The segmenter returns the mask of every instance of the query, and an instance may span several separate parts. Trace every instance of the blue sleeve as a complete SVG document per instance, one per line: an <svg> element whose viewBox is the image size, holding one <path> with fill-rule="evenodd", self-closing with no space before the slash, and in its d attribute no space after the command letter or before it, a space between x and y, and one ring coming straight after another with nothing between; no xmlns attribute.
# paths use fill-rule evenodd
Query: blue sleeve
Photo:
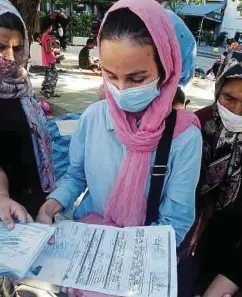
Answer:
<svg viewBox="0 0 242 297"><path fill-rule="evenodd" d="M58 201L63 207L65 212L66 211L71 208L76 200L85 190L87 185L86 180L84 168L85 150L85 143L86 127L85 114L80 119L78 126L78 130L76 132L72 137L69 151L70 159L70 164L68 168L67 172L64 178L60 183L56 190L49 195L48 199L54 199Z"/></svg>
<svg viewBox="0 0 242 297"><path fill-rule="evenodd" d="M199 129L194 126L190 126L187 130L180 134L177 138L173 140L171 154L169 158L169 175L163 191L162 200L160 207L160 213L159 224L166 225L172 225L176 232L177 246L179 246L183 240L186 234L190 229L194 222L195 218L195 193L199 178L200 173L202 150L202 138Z"/></svg>

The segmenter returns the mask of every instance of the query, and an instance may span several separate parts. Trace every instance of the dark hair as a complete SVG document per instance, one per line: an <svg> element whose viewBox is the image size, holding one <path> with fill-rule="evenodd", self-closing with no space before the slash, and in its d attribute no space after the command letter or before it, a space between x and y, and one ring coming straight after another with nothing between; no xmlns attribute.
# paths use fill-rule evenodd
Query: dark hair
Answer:
<svg viewBox="0 0 242 297"><path fill-rule="evenodd" d="M0 27L2 27L11 30L15 30L21 33L21 34L24 40L25 37L25 31L23 23L21 19L16 15L12 13L8 12L6 12L0 16Z"/></svg>
<svg viewBox="0 0 242 297"><path fill-rule="evenodd" d="M173 100L173 104L179 103L184 104L185 102L185 94L181 88L182 87L177 87L176 93Z"/></svg>
<svg viewBox="0 0 242 297"><path fill-rule="evenodd" d="M40 38L40 34L37 32L35 32L33 36L33 40L35 41L39 39Z"/></svg>
<svg viewBox="0 0 242 297"><path fill-rule="evenodd" d="M52 25L52 20L48 18L45 18L42 23L42 31L43 33L47 31Z"/></svg>
<svg viewBox="0 0 242 297"><path fill-rule="evenodd" d="M159 56L158 51L150 34L146 26L142 20L134 13L130 9L126 8L122 8L114 11L109 14L104 25L101 37L101 40L120 40L128 38L132 40L136 44L143 46L148 45L152 45L154 48L154 55L161 78L163 79L164 75L164 70Z"/></svg>
<svg viewBox="0 0 242 297"><path fill-rule="evenodd" d="M94 39L89 38L86 42L86 46L90 45L94 45L95 43Z"/></svg>

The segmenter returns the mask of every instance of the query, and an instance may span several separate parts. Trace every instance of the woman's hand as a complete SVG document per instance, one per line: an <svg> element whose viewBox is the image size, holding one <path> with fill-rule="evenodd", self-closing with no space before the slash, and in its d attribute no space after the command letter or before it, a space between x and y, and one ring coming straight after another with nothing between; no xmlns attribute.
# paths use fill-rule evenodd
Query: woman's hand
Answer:
<svg viewBox="0 0 242 297"><path fill-rule="evenodd" d="M52 224L54 219L55 215L61 211L63 207L62 206L58 201L53 199L49 199L43 204L39 211L38 215L36 219L36 222L44 224ZM49 244L53 244L55 243L55 239L54 235L50 238L49 243Z"/></svg>
<svg viewBox="0 0 242 297"><path fill-rule="evenodd" d="M63 207L62 206L57 200L53 199L49 199L43 204L39 211L36 221L40 223L47 224L52 224L55 215L61 211Z"/></svg>
<svg viewBox="0 0 242 297"><path fill-rule="evenodd" d="M24 207L15 201L10 198L6 196L1 196L1 193L0 196L0 218L1 220L10 231L14 228L14 220L16 220L22 223L31 222L33 222L33 219Z"/></svg>

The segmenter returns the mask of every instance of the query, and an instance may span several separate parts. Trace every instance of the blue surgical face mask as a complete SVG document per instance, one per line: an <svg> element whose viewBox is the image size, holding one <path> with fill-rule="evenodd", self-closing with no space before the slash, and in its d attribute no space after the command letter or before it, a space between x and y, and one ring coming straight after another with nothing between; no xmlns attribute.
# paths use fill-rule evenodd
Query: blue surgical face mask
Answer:
<svg viewBox="0 0 242 297"><path fill-rule="evenodd" d="M150 84L138 87L131 88L119 91L116 86L115 86L109 82L107 82L107 86L109 90L120 109L130 112L138 112L142 111L147 107L148 107L151 102L160 95L160 89L158 88L158 84L159 78L151 83Z"/></svg>

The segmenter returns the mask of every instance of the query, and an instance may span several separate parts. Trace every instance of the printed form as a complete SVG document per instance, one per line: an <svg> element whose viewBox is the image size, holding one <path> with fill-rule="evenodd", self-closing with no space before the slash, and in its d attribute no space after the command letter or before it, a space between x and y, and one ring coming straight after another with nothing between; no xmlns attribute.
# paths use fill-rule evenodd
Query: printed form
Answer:
<svg viewBox="0 0 242 297"><path fill-rule="evenodd" d="M40 252L46 244L51 235L54 234L55 228L47 225L42 225L35 223L31 223L26 225L22 224L16 224L14 229L12 231L8 231L4 225L0 221L0 274L10 272L17 277L24 277L29 268Z"/></svg>
<svg viewBox="0 0 242 297"><path fill-rule="evenodd" d="M27 277L49 282L56 285L120 296L159 297L173 297L177 296L176 246L175 237L175 233L171 226L160 226L125 228L117 228L108 226L90 225L69 221L65 221L58 224L55 237L56 241L54 245L48 245L43 251L32 266Z"/></svg>

